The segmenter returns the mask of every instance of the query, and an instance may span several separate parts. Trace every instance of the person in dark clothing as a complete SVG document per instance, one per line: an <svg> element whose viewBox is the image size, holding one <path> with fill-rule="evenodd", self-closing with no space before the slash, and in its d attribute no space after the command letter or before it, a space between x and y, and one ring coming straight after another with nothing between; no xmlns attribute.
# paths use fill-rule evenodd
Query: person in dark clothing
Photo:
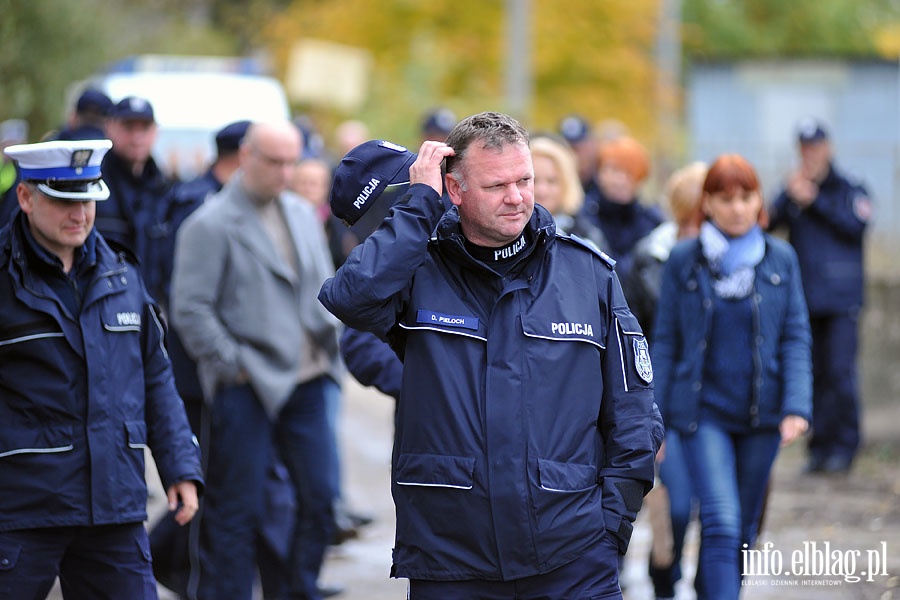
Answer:
<svg viewBox="0 0 900 600"><path fill-rule="evenodd" d="M110 190L110 199L98 206L96 224L97 229L112 246L130 252L139 262L148 289L153 297L158 300L165 298L165 285L160 272L147 266L157 264L154 254L164 240L173 234L166 223L167 203L172 182L161 170L151 154L157 135L157 127L152 106L144 99L132 96L123 99L113 107L107 126L107 134L113 143L113 149L104 157L103 172Z"/></svg>
<svg viewBox="0 0 900 600"><path fill-rule="evenodd" d="M633 522L654 477L654 458L662 437L662 425L652 397L652 373L646 341L624 299L612 261L581 240L558 234L551 214L533 202L533 171L526 130L510 116L490 112L473 115L459 122L445 142L425 141L417 156L398 148L403 160L412 159L409 191L320 290L319 301L349 326L368 330L389 341L404 363L392 462L392 490L398 522L391 575L410 579L410 598L516 597L521 598L619 597L618 556L626 551ZM392 182L359 171L357 200L346 211L360 210L378 188ZM454 206L446 211L441 195L445 188Z"/></svg>
<svg viewBox="0 0 900 600"><path fill-rule="evenodd" d="M159 302L167 313L169 305L169 290L174 258L175 235L182 222L211 195L219 191L238 166L237 151L250 121L239 121L225 126L216 133L215 140L217 151L216 157L205 173L193 180L174 185L165 204L167 211L164 221L171 234L158 240L158 251L152 253L155 263L144 267L156 271L162 294ZM192 523L189 528L181 528L168 516L164 516L150 531L151 552L154 558L154 575L164 586L185 598L194 597L194 591L189 589L192 556L195 561L198 551L196 545L198 522ZM196 364L188 355L176 330L171 328L168 332L167 345L172 363L176 386L183 400L189 421L205 454L209 424L208 416L196 370ZM270 584L264 586L265 591L272 589Z"/></svg>
<svg viewBox="0 0 900 600"><path fill-rule="evenodd" d="M581 211L584 201L584 192L579 180L574 154L563 142L546 135L532 136L530 145L535 172L535 201L541 204L553 215L557 227L560 231L570 235L575 235L594 244L599 250L605 251L608 245L602 231L587 218Z"/></svg>
<svg viewBox="0 0 900 600"><path fill-rule="evenodd" d="M663 215L658 206L646 206L640 201L638 193L640 185L648 177L650 164L647 153L641 144L631 137L622 136L601 144L599 154L599 167L596 178L597 187L587 191L582 212L603 232L608 246L605 250L617 263L616 269L621 279L627 278L633 259L632 252L636 243L663 221Z"/></svg>
<svg viewBox="0 0 900 600"><path fill-rule="evenodd" d="M629 276L622 281L623 290L635 315L643 328L651 331L659 303L662 272L671 251L678 241L697 237L701 225L705 218L700 205L703 184L707 169L706 163L696 162L675 171L667 182L665 196L673 219L659 225L637 244L634 251L634 264ZM667 428L664 447L658 458L660 483L645 498L645 508L650 511L650 522L653 536L648 570L657 600L675 598L675 585L682 577L681 562L687 529L695 511L695 501L683 454L680 436L676 430ZM654 348L653 336L648 336L652 360Z"/></svg>
<svg viewBox="0 0 900 600"><path fill-rule="evenodd" d="M147 293L140 275L121 253L113 252L93 226L97 201L106 201L110 192L101 178L101 159L111 146L110 140L83 140L14 145L4 152L19 163L20 179L16 192L21 209L10 224L0 227L0 520L0 589L6 598L45 598L58 576L64 598L120 598L157 600L157 588L152 573L145 522L148 491L145 479L145 450L151 448L176 523L184 526L195 516L203 480L199 454L175 386L164 346L165 330L159 311Z"/></svg>
<svg viewBox="0 0 900 600"><path fill-rule="evenodd" d="M812 411L809 325L797 258L790 245L763 232L766 216L757 173L743 157L731 153L716 158L705 177L701 203L707 219L701 226L698 238L681 240L672 250L664 267L652 345L658 403L668 429L678 431L683 459L700 508L701 542L695 586L700 600L738 600L741 588L741 549L753 548L769 475L779 449L797 440L807 430Z"/></svg>
<svg viewBox="0 0 900 600"><path fill-rule="evenodd" d="M771 230L785 225L791 243L798 255L813 336L814 404L812 432L808 445L809 459L806 470L813 473L843 473L849 471L861 441L857 361L859 318L863 306L864 272L864 235L872 213L871 201L864 186L841 173L834 165L832 147L825 125L813 119L806 119L799 124L797 135L801 164L790 176L786 185L770 208Z"/></svg>
<svg viewBox="0 0 900 600"><path fill-rule="evenodd" d="M104 92L88 87L79 97L76 103L74 111L66 127L56 134L55 139L67 140L106 139L106 123L114 105L111 100Z"/></svg>

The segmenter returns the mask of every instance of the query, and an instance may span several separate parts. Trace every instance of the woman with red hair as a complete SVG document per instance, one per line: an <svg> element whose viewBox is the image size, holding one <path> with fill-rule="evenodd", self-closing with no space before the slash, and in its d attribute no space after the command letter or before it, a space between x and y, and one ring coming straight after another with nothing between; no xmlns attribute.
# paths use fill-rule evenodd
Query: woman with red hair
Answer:
<svg viewBox="0 0 900 600"><path fill-rule="evenodd" d="M680 434L685 462L700 507L701 543L696 586L699 599L735 600L741 590L741 552L753 547L769 474L779 448L794 441L807 430L811 414L811 384L810 331L797 257L790 245L763 232L766 217L758 178L752 166L743 157L732 154L720 156L711 166L703 183L701 205L706 216L697 239L683 241L674 247L664 268L651 353L655 372L655 395L667 427Z"/></svg>
<svg viewBox="0 0 900 600"><path fill-rule="evenodd" d="M621 279L625 278L630 270L633 250L638 241L649 233L664 220L659 207L647 207L640 202L638 193L641 185L649 174L650 164L647 152L637 140L625 135L603 143L598 153L599 167L596 177L596 187L590 187L586 193L583 212L602 232L609 246L603 249L617 261L616 271Z"/></svg>

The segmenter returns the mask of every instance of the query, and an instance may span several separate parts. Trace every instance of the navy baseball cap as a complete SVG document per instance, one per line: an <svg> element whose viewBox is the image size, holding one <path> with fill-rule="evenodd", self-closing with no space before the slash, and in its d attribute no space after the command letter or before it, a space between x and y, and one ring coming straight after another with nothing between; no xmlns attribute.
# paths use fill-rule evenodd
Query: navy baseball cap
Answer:
<svg viewBox="0 0 900 600"><path fill-rule="evenodd" d="M108 115L113 107L113 102L106 94L99 90L91 88L88 88L80 95L76 103L76 112L80 113L89 112L95 112L101 115Z"/></svg>
<svg viewBox="0 0 900 600"><path fill-rule="evenodd" d="M122 120L141 120L153 122L155 121L153 108L149 101L143 98L134 96L128 96L119 101L114 107L112 111L112 116Z"/></svg>
<svg viewBox="0 0 900 600"><path fill-rule="evenodd" d="M421 126L422 133L439 135L444 137L448 136L451 131L457 122L456 116L449 108L438 108L425 114Z"/></svg>
<svg viewBox="0 0 900 600"><path fill-rule="evenodd" d="M822 140L828 140L828 135L827 130L822 122L812 118L805 118L798 123L797 130L797 139L800 144L807 144L816 142Z"/></svg>
<svg viewBox="0 0 900 600"><path fill-rule="evenodd" d="M228 124L218 131L215 136L215 140L218 154L237 151L251 123L249 120L242 120Z"/></svg>
<svg viewBox="0 0 900 600"><path fill-rule="evenodd" d="M41 193L50 197L78 201L106 200L109 196L109 189L101 178L101 165L103 157L113 144L109 139L96 139L94 140L52 141L30 144L20 144L5 148L3 152L17 163L21 179L35 184Z"/></svg>
<svg viewBox="0 0 900 600"><path fill-rule="evenodd" d="M330 197L331 212L351 227L376 204L393 203L409 186L409 168L418 156L404 147L384 140L370 140L355 147L346 154L335 170Z"/></svg>
<svg viewBox="0 0 900 600"><path fill-rule="evenodd" d="M582 141L589 136L591 131L590 126L585 119L577 115L570 115L561 120L559 127L559 132L568 143L573 144Z"/></svg>

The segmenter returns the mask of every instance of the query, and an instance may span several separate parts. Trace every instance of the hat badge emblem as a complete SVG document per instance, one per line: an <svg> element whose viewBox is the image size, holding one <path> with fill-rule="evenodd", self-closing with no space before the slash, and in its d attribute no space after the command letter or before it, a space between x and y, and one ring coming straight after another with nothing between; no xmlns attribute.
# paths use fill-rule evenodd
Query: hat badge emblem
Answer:
<svg viewBox="0 0 900 600"><path fill-rule="evenodd" d="M76 174L81 174L83 170L87 165L93 152L91 149L79 149L72 152L70 167L74 170Z"/></svg>

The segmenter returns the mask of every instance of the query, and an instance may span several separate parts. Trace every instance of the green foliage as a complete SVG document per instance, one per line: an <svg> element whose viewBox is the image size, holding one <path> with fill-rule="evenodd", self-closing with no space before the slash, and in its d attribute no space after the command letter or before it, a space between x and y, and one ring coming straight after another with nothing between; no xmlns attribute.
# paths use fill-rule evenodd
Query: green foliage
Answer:
<svg viewBox="0 0 900 600"><path fill-rule="evenodd" d="M837 56L852 57L869 57L882 55L875 34L885 27L900 21L900 4L890 0L684 0L685 51L689 56L701 58Z"/></svg>
<svg viewBox="0 0 900 600"><path fill-rule="evenodd" d="M104 38L102 26L97 32L94 14L100 12L99 1L91 0L75 3L64 0L0 0L0 79L3 83L3 92L0 96L0 118L24 118L30 123L32 138L37 139L46 131L57 126L63 118L62 101L67 84L73 79L88 74L93 65L104 56Z"/></svg>
<svg viewBox="0 0 900 600"><path fill-rule="evenodd" d="M72 84L98 70L111 61L142 52L198 54L233 54L236 46L227 35L190 23L187 8L196 7L197 0L133 0L115 3L102 0L0 0L0 77L3 92L0 96L0 120L8 118L25 118L30 124L30 141L37 141L48 131L58 128L65 119L67 91Z"/></svg>

